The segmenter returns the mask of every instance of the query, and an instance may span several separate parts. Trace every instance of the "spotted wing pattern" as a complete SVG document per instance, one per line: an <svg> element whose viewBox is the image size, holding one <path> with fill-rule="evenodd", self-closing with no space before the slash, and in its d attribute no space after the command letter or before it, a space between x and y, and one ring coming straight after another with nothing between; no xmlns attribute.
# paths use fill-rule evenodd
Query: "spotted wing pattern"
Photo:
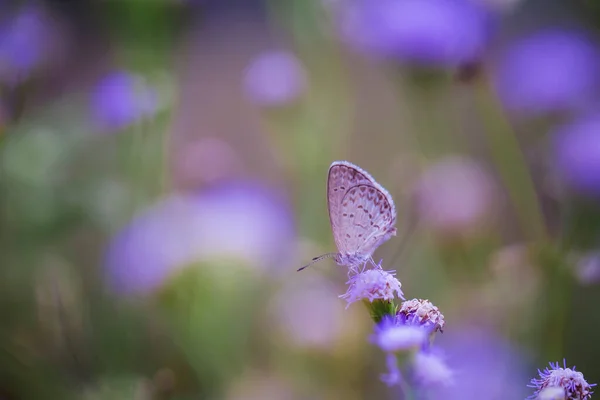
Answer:
<svg viewBox="0 0 600 400"><path fill-rule="evenodd" d="M340 246L342 243L343 234L341 231L341 207L343 198L350 188L362 184L370 184L371 180L361 169L347 162L341 161L337 161L332 163L329 169L327 184L327 199L329 216L335 242L340 252L341 250Z"/></svg>
<svg viewBox="0 0 600 400"><path fill-rule="evenodd" d="M387 195L374 186L361 184L353 187L347 192L342 201L341 210L341 222L340 226L343 233L341 240L340 252L355 253L361 257L366 258L370 257L378 246L395 234L394 226L396 218L394 207Z"/></svg>
<svg viewBox="0 0 600 400"><path fill-rule="evenodd" d="M390 236L383 238L387 229L392 229L396 218L395 206L389 193L374 180L368 173L357 166L345 161L335 161L329 169L327 191L329 215L335 241L340 254L352 254L365 252L369 256L384 241Z"/></svg>

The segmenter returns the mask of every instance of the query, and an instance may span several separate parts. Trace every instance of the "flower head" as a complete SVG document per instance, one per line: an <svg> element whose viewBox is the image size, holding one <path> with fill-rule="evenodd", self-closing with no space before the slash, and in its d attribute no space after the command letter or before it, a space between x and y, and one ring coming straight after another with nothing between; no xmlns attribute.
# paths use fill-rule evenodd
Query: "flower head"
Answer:
<svg viewBox="0 0 600 400"><path fill-rule="evenodd" d="M537 370L541 378L533 378L529 386L536 389L535 394L529 397L531 399L536 399L544 389L551 387L561 387L564 391L565 395L565 399L582 400L590 399L592 393L591 388L596 384L588 384L581 372L575 370L575 366L571 369L566 367L566 360L563 360L563 367L560 367L558 362L554 363L549 363L550 367L546 367L543 371Z"/></svg>
<svg viewBox="0 0 600 400"><path fill-rule="evenodd" d="M258 104L265 106L278 106L287 104L293 101L297 98L305 91L307 84L307 77L304 69L300 62L292 53L283 51L272 51L263 53L259 55L250 63L245 72L244 81L246 94L251 99Z"/></svg>
<svg viewBox="0 0 600 400"><path fill-rule="evenodd" d="M549 30L539 32L515 42L503 55L496 69L495 80L499 96L507 108L524 113L538 113L571 110L582 105L597 93L599 80L598 70L599 66L597 50L592 42L586 37L577 32L557 30Z"/></svg>
<svg viewBox="0 0 600 400"><path fill-rule="evenodd" d="M385 352L394 353L413 350L419 348L427 340L427 332L422 328L417 326L396 324L391 318L384 318L375 328L375 333L370 339Z"/></svg>
<svg viewBox="0 0 600 400"><path fill-rule="evenodd" d="M438 386L445 386L451 384L453 379L453 372L439 355L435 354L430 351L420 351L415 354L412 365L413 377L416 382L421 386L425 387Z"/></svg>
<svg viewBox="0 0 600 400"><path fill-rule="evenodd" d="M352 276L348 282L349 287L346 293L340 297L347 300L348 304L361 300L367 300L372 303L375 300L391 301L397 296L404 299L400 281L395 276L395 271L385 271L382 269L369 269Z"/></svg>
<svg viewBox="0 0 600 400"><path fill-rule="evenodd" d="M397 316L402 323L408 323L421 325L429 329L433 332L438 331L443 332L443 328L445 324L444 317L437 307L428 300L418 299L412 299L403 302L397 313Z"/></svg>

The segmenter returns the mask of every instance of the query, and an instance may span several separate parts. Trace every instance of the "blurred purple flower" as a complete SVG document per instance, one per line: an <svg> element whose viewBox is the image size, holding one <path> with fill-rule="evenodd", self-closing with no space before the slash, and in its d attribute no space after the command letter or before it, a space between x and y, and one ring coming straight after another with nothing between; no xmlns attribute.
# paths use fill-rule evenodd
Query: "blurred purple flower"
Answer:
<svg viewBox="0 0 600 400"><path fill-rule="evenodd" d="M290 52L282 51L271 51L262 53L253 59L245 70L244 81L245 90L248 97L257 104L268 107L274 107L289 104L298 98L305 92L307 84L307 77L305 69L295 55Z"/></svg>
<svg viewBox="0 0 600 400"><path fill-rule="evenodd" d="M418 351L415 355L411 365L412 375L412 379L421 387L427 388L452 385L454 378L454 373L445 362L438 354L431 351Z"/></svg>
<svg viewBox="0 0 600 400"><path fill-rule="evenodd" d="M444 159L431 166L422 174L415 188L415 195L417 211L420 219L427 226L438 234L446 235L465 234L475 230L486 221L486 217L489 217L494 205L494 185L490 176L482 169L480 165L471 159L453 156Z"/></svg>
<svg viewBox="0 0 600 400"><path fill-rule="evenodd" d="M294 246L295 228L291 211L287 202L277 192L254 183L246 182L231 182L218 185L201 193L199 199L201 206L202 230L204 253L209 257L235 257L241 260L266 268L290 261Z"/></svg>
<svg viewBox="0 0 600 400"><path fill-rule="evenodd" d="M346 294L339 296L348 302L348 306L355 301L367 300L372 303L375 300L380 300L393 301L396 295L402 299L404 299L400 281L395 277L395 271L385 271L381 269L367 269L351 277L347 283L349 286Z"/></svg>
<svg viewBox="0 0 600 400"><path fill-rule="evenodd" d="M158 287L176 270L196 260L199 256L198 252L202 244L198 229L200 222L199 217L199 206L193 198L188 196L171 196L162 200L133 219L125 229L120 232L113 238L108 251L106 263L108 278L112 287L119 292L126 293L145 292L153 290Z"/></svg>
<svg viewBox="0 0 600 400"><path fill-rule="evenodd" d="M104 76L96 85L92 94L91 105L94 118L97 125L104 130L120 130L141 119L153 115L157 109L157 93L152 89L143 83L141 77L136 76L123 71L117 71Z"/></svg>
<svg viewBox="0 0 600 400"><path fill-rule="evenodd" d="M491 19L489 14L469 0L356 0L350 2L340 10L340 19L342 35L349 44L361 51L374 56L391 59L427 67L453 67L478 60L486 47L491 31Z"/></svg>
<svg viewBox="0 0 600 400"><path fill-rule="evenodd" d="M117 291L126 293L150 291L160 286L173 272L194 262L227 259L236 260L245 265L255 266L259 269L273 267L289 259L293 244L294 228L291 215L286 203L271 191L259 185L250 183L223 184L195 195L174 195L163 200L132 220L129 225L114 238L109 248L107 258L107 272L110 283Z"/></svg>
<svg viewBox="0 0 600 400"><path fill-rule="evenodd" d="M557 172L561 179L576 191L594 196L600 196L600 114L588 116L566 125L558 128L554 133L553 148L553 154L556 164Z"/></svg>
<svg viewBox="0 0 600 400"><path fill-rule="evenodd" d="M48 38L48 22L43 14L39 9L28 7L22 10L11 19L7 20L5 25L0 26L0 79L8 84L15 84L26 78L40 63L44 57L44 53Z"/></svg>
<svg viewBox="0 0 600 400"><path fill-rule="evenodd" d="M581 372L575 370L575 366L571 369L566 367L566 360L563 360L563 367L559 367L558 362L554 363L549 363L550 368L546 367L543 371L538 370L539 378L532 379L529 386L536 389L535 393L527 399L537 399L541 391L547 388L554 387L559 387L563 389L565 399L582 400L586 400L590 399L593 393L590 389L597 384L588 384Z"/></svg>
<svg viewBox="0 0 600 400"><path fill-rule="evenodd" d="M548 30L539 32L516 42L504 52L496 68L494 79L499 96L507 108L514 111L533 114L540 113L570 110L586 105L598 93L599 73L598 52L589 38L578 32L555 30Z"/></svg>
<svg viewBox="0 0 600 400"><path fill-rule="evenodd" d="M454 378L457 384L436 389L434 398L449 400L511 399L525 398L527 394L525 384L527 375L520 353L507 342L493 333L483 330L469 328L444 334L438 338L437 345L445 351L449 368L455 371Z"/></svg>
<svg viewBox="0 0 600 400"><path fill-rule="evenodd" d="M395 319L389 317L384 319L375 326L375 332L371 337L371 341L375 344L382 350L387 353L395 353L413 350L421 347L426 342L428 335L428 331L418 325L402 324L396 323Z"/></svg>
<svg viewBox="0 0 600 400"><path fill-rule="evenodd" d="M396 355L392 353L388 353L386 356L386 365L388 369L388 372L384 374L381 374L380 378L382 382L389 386L394 386L400 384L403 378L400 370L398 365L398 361Z"/></svg>

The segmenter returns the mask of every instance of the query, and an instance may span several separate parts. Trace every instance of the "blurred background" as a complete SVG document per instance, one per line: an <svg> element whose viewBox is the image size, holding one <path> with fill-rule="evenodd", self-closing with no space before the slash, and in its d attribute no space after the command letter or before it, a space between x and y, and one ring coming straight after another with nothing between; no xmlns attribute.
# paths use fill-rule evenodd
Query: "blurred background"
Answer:
<svg viewBox="0 0 600 400"><path fill-rule="evenodd" d="M459 392L444 399L521 399L532 392L525 386L549 360L576 364L590 382L600 382L599 345L600 217L600 3L590 0L32 0L1 2L0 21L0 399L395 399L399 395L378 380L385 367L384 356L369 342L373 324L362 304L347 305L339 296L346 291L347 272L329 260L297 273L312 257L335 250L327 213L325 183L330 162L345 159L369 171L394 197L398 211L398 231L405 232L417 221L405 247L397 236L379 248L374 257L396 272L407 298L429 298L446 316L446 329L437 342L457 374Z"/></svg>

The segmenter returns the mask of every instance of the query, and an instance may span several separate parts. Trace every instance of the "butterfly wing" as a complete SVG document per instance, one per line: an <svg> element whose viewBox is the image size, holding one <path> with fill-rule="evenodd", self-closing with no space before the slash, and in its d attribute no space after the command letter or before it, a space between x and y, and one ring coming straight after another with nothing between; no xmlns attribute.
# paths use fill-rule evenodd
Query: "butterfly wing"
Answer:
<svg viewBox="0 0 600 400"><path fill-rule="evenodd" d="M347 248L343 239L343 234L341 230L342 216L341 207L342 209L342 200L350 188L360 184L370 184L370 178L367 173L363 171L358 167L348 162L342 161L336 161L331 164L329 170L327 184L327 200L329 216L335 242L339 252L343 253L347 252Z"/></svg>
<svg viewBox="0 0 600 400"><path fill-rule="evenodd" d="M343 216L344 212L349 215L348 210L344 211L343 200L350 190L352 188L359 186L372 187L376 189L376 193L380 193L386 201L393 219L392 226L395 221L396 214L394 204L392 199L388 192L382 187L365 171L353 164L345 161L335 161L330 167L328 176L327 193L329 215L335 241L339 252L343 254L354 253L361 249L355 247L358 243L348 239L347 234L345 230L348 226L348 217ZM369 243L376 239L375 237L369 239ZM378 214L371 212L371 216ZM366 238L364 235L361 239Z"/></svg>
<svg viewBox="0 0 600 400"><path fill-rule="evenodd" d="M371 256L377 247L396 233L395 225L396 219L395 207L389 194L370 184L360 184L351 188L342 199L340 229L343 234L341 247L347 251L351 251L365 259Z"/></svg>

